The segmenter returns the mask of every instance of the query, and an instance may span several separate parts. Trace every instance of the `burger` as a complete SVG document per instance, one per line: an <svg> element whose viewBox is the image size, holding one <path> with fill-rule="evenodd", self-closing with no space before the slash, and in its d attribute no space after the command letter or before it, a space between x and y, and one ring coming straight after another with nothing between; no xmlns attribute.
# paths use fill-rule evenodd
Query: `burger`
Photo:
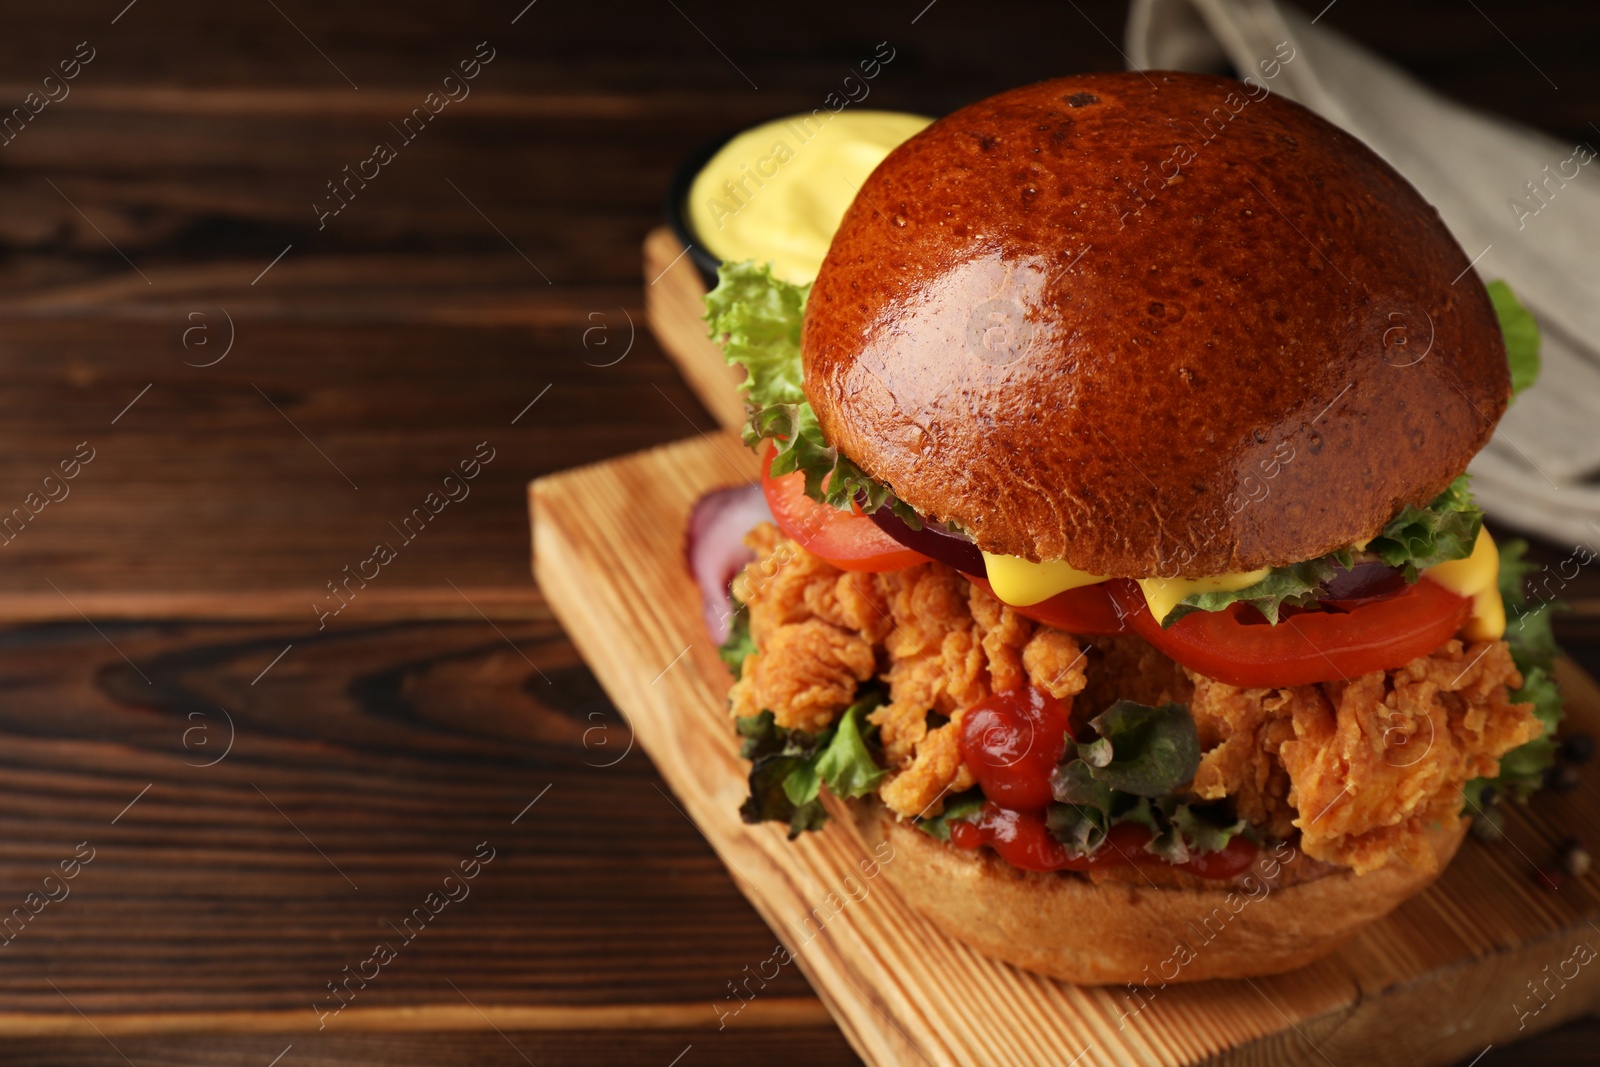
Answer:
<svg viewBox="0 0 1600 1067"><path fill-rule="evenodd" d="M1318 958L1428 885L1454 857L1472 818L1538 788L1562 709L1552 678L1547 608L1522 599L1520 545L1495 546L1463 472L1538 363L1532 320L1502 283L1485 286L1434 210L1385 162L1349 135L1256 82L1156 71L1071 76L1005 92L939 119L890 152L853 197L812 285L793 285L756 262L724 263L707 303L711 333L746 374L747 443L760 451L767 520L750 529L721 649L735 677L730 710L751 770L745 820L782 823L793 836L846 817L904 900L944 932L990 956L1074 983L1170 982L1279 973Z"/></svg>

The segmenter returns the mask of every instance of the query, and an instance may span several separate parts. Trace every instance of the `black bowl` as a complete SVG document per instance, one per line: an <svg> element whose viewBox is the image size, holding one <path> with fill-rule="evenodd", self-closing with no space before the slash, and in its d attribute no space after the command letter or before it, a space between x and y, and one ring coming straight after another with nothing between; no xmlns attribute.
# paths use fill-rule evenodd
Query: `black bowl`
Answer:
<svg viewBox="0 0 1600 1067"><path fill-rule="evenodd" d="M669 181L664 202L664 213L666 221L681 245L688 250L688 254L709 290L717 285L717 271L722 260L702 247L689 221L687 199L694 180L714 155L736 135L743 132L742 128L729 131L703 144L684 159Z"/></svg>

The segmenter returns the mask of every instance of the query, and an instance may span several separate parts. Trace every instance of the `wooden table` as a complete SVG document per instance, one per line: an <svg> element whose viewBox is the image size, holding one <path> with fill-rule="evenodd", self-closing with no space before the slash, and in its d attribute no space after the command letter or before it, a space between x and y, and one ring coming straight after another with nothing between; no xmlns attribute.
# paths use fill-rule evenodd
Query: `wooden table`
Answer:
<svg viewBox="0 0 1600 1067"><path fill-rule="evenodd" d="M661 784L529 582L523 485L532 476L693 434L711 422L643 328L639 247L677 160L716 132L815 104L880 40L898 52L874 85L873 105L940 112L1013 84L1078 69L1118 67L1122 4L911 3L878 13L852 5L574 4L195 5L117 1L15 7L0 38L7 109L77 54L78 76L0 148L0 517L20 508L0 543L0 919L0 1060L9 1064L852 1063L853 1054L792 969L720 1033L713 1004L774 941ZM1394 5L1344 0L1324 17L1462 99L1578 140L1596 111L1596 11L1552 2ZM1600 669L1600 577L1582 575L1561 630L1579 661ZM1597 1035L1587 1022L1482 1062L1579 1062ZM477 53L470 93L403 137L396 126ZM378 140L399 146L375 174L368 161ZM65 485L44 476L88 455Z"/></svg>

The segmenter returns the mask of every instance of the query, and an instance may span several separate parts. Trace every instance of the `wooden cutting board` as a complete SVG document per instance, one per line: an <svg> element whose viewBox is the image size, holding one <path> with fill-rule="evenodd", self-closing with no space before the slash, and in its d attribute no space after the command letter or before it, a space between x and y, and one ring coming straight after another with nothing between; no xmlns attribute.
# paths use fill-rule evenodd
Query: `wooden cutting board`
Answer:
<svg viewBox="0 0 1600 1067"><path fill-rule="evenodd" d="M1289 976L1166 988L1139 1007L1124 988L1078 988L989 961L943 935L908 909L883 878L861 882L858 865L867 855L841 819L791 844L777 825L745 826L738 816L746 775L724 704L730 679L703 627L698 593L685 568L683 534L688 511L702 492L753 478L756 462L731 433L717 433L537 480L530 485L535 574L550 604L671 787L682 810L714 846L738 885L787 947L854 1047L869 1064L1151 1064L1445 1064L1589 1012L1600 1002L1600 964L1567 963L1586 945L1600 949L1600 900L1594 875L1545 889L1536 878L1570 836L1600 843L1600 777L1588 775L1577 792L1544 795L1510 812L1505 841L1487 845L1470 838L1441 881L1333 956ZM1568 662L1558 670L1576 728L1600 731L1600 687ZM730 986L777 967L765 953L728 978ZM731 994L714 1009L732 1029L741 1001ZM760 978L749 981L752 1008L761 1002ZM815 910L830 917L816 934Z"/></svg>

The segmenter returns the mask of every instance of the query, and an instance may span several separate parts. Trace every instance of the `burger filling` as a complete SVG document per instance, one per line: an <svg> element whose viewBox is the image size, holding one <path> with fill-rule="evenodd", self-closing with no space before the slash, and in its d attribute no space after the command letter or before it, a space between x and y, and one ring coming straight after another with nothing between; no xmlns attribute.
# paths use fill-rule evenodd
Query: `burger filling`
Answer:
<svg viewBox="0 0 1600 1067"><path fill-rule="evenodd" d="M730 705L755 765L746 817L787 821L795 833L821 824L820 785L846 797L877 796L888 809L961 847L990 846L1019 868L1047 870L1150 859L1182 864L1246 841L1299 837L1306 856L1365 872L1395 861L1431 867L1428 829L1459 822L1466 784L1498 775L1500 758L1544 734L1534 701L1511 697L1528 684L1507 641L1455 638L1401 666L1335 682L1274 688L1238 688L1179 665L1135 634L1085 640L1030 620L954 570L934 561L884 573L844 572L764 524L747 539L758 558L733 582L745 624L726 647L739 670Z"/></svg>
<svg viewBox="0 0 1600 1067"><path fill-rule="evenodd" d="M737 611L723 654L733 672L732 712L752 767L745 819L784 821L794 835L823 823L822 788L846 799L874 796L890 811L960 849L988 848L1016 867L1039 871L1166 865L1202 878L1229 878L1248 866L1259 843L1297 838L1306 857L1363 873L1395 862L1431 870L1430 831L1455 828L1488 794L1526 798L1550 762L1561 704L1550 677L1549 602L1530 609L1521 596L1520 544L1496 550L1463 476L1426 507L1406 507L1374 539L1315 560L1239 575L1128 580L980 553L956 531L934 527L824 442L800 385L799 332L806 292L747 264L728 267L708 303L713 332L748 373L750 444L766 449L762 487L773 518L746 538L755 558L731 583Z"/></svg>

